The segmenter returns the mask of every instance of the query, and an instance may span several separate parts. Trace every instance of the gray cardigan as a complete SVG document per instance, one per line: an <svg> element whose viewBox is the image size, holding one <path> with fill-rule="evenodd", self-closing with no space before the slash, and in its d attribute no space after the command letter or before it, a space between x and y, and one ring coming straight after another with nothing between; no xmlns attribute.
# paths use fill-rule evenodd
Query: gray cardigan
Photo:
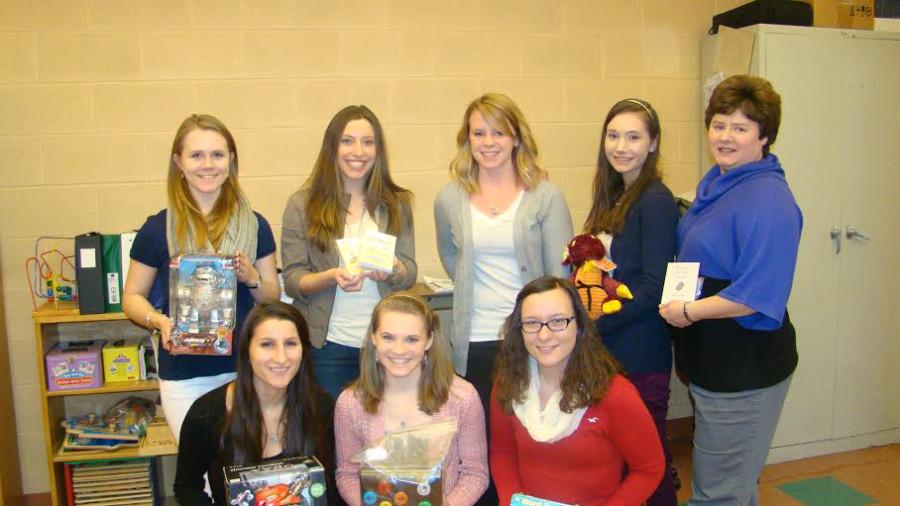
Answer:
<svg viewBox="0 0 900 506"><path fill-rule="evenodd" d="M454 281L455 285L453 308L453 330L451 338L454 365L459 375L465 375L466 371L473 295L473 244L469 194L456 182L451 182L440 191L434 204L434 212L438 252L444 268ZM573 236L573 226L569 209L562 191L550 181L543 180L532 189L525 192L514 219L514 247L523 285L543 275L566 276L569 270L561 264L565 246Z"/></svg>
<svg viewBox="0 0 900 506"><path fill-rule="evenodd" d="M339 255L334 244L323 252L312 244L307 234L308 222L305 212L310 191L302 188L291 196L284 211L282 224L281 249L285 292L294 299L293 304L301 311L309 326L311 344L317 348L323 347L326 338L337 286L333 286L305 296L299 292L299 279L307 274L319 272L339 266ZM410 206L403 206L401 220L402 228L397 238L395 255L405 267L406 273L404 277L392 276L384 282L377 283L381 297L393 291L410 288L416 280L417 268L415 260L412 212ZM378 205L374 218L380 231L385 232L388 220L386 207Z"/></svg>

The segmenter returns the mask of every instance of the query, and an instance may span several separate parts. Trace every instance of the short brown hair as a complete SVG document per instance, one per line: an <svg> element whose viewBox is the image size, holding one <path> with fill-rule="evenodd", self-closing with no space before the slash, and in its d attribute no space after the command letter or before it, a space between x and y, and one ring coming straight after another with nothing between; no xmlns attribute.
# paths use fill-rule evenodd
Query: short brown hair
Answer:
<svg viewBox="0 0 900 506"><path fill-rule="evenodd" d="M781 114L781 97L773 88L770 82L762 78L748 75L736 75L730 77L719 84L713 92L705 112L705 127L709 128L712 117L716 114L730 115L736 111L740 111L750 119L759 124L759 139L767 138L767 141L763 147L763 154L768 155L770 147L775 141L779 130Z"/></svg>
<svg viewBox="0 0 900 506"><path fill-rule="evenodd" d="M521 328L521 314L523 302L529 296L558 289L566 293L572 304L577 328L575 345L565 369L561 383L560 409L569 414L575 409L587 407L602 401L614 377L620 370L618 363L603 345L593 323L583 306L573 283L566 279L545 276L529 282L518 294L513 312L507 317L501 330L502 336L494 368L495 392L497 402L506 413L512 413L514 404L523 402L530 383L529 354L525 346Z"/></svg>
<svg viewBox="0 0 900 506"><path fill-rule="evenodd" d="M384 395L385 375L383 367L376 359L376 352L373 339L385 311L392 311L414 315L422 318L428 336L432 338L432 345L426 352L419 384L418 401L420 410L429 415L433 415L446 403L455 374L448 350L448 345L442 332L439 316L424 299L409 292L395 292L383 298L374 308L370 324L364 340L360 357L360 376L351 387L367 413L375 414Z"/></svg>

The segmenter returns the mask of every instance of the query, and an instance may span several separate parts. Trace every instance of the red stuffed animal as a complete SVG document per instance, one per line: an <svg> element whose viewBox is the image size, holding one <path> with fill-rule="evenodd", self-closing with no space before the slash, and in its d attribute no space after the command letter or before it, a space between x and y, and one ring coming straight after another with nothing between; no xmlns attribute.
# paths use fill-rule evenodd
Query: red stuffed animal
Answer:
<svg viewBox="0 0 900 506"><path fill-rule="evenodd" d="M572 271L571 279L576 286L585 308L592 319L596 319L603 315L618 312L622 307L621 299L632 300L633 296L628 287L624 284L612 278L607 272L616 267L606 258L606 250L600 239L590 234L580 234L572 239L568 245L566 254L563 261L563 265L571 265Z"/></svg>

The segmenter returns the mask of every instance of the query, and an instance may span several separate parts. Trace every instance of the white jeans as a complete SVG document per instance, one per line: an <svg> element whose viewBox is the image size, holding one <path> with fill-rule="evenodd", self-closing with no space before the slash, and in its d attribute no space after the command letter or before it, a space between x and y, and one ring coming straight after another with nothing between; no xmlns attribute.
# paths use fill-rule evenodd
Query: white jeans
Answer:
<svg viewBox="0 0 900 506"><path fill-rule="evenodd" d="M194 401L206 393L235 379L237 374L231 372L213 376L206 376L183 380L160 380L159 385L162 407L169 425L177 443L180 439L180 430L187 413Z"/></svg>

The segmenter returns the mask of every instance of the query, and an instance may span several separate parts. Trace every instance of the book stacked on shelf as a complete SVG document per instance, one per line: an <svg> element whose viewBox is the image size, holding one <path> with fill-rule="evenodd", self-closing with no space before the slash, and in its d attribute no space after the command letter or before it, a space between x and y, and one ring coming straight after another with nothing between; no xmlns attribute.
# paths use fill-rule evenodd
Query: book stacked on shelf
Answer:
<svg viewBox="0 0 900 506"><path fill-rule="evenodd" d="M65 465L65 471L67 494L67 506L154 506L156 493L155 486L154 467L150 459L125 460Z"/></svg>

